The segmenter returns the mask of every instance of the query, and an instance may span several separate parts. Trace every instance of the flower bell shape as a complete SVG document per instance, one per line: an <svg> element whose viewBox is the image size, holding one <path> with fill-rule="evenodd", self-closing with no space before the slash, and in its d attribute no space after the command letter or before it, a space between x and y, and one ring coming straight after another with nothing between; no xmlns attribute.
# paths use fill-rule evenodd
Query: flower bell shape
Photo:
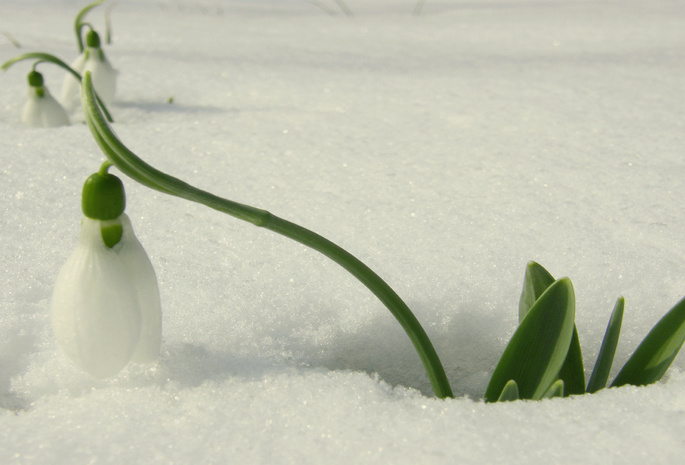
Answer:
<svg viewBox="0 0 685 465"><path fill-rule="evenodd" d="M95 89L98 96L107 107L113 102L115 96L117 71L111 65L105 56L104 52L100 46L100 42L99 35L94 30L90 30L86 36L86 46L84 52L69 66L83 76L86 71L90 71ZM80 105L80 81L70 74L65 77L63 84L60 99L63 105L67 110L72 111Z"/></svg>
<svg viewBox="0 0 685 465"><path fill-rule="evenodd" d="M148 257L134 233L128 216L124 213L125 201L123 185L117 177L106 172L108 165L104 165L102 170L88 178L83 187L82 208L85 215L81 222L80 234L76 249L67 260L58 275L52 297L51 322L58 345L69 358L93 377L100 379L114 376L130 362L147 363L157 361L161 340L161 308L156 275Z"/></svg>
<svg viewBox="0 0 685 465"><path fill-rule="evenodd" d="M28 99L23 109L21 120L23 123L33 127L55 127L69 125L69 119L67 114L63 107L52 96L45 85L42 75L38 72L34 70L28 74Z"/></svg>

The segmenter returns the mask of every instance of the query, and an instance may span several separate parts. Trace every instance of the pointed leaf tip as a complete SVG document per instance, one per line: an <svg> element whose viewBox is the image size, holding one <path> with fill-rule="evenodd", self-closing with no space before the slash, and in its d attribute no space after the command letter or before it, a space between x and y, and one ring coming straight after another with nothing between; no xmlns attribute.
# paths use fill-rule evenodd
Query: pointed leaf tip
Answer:
<svg viewBox="0 0 685 465"><path fill-rule="evenodd" d="M561 379L559 379L553 383L543 396L543 398L548 399L559 397L564 397L564 381Z"/></svg>
<svg viewBox="0 0 685 465"><path fill-rule="evenodd" d="M619 339L624 311L625 301L623 297L619 297L612 312L592 374L588 383L587 392L592 393L596 392L606 387L609 375L612 367L616 349Z"/></svg>
<svg viewBox="0 0 685 465"><path fill-rule="evenodd" d="M497 401L498 402L503 402L519 400L519 392L517 384L515 380L511 380L506 383Z"/></svg>
<svg viewBox="0 0 685 465"><path fill-rule="evenodd" d="M529 261L526 267L522 292L519 304L519 324L523 319L538 298L543 294L545 290L555 282L554 277L543 267L535 261Z"/></svg>

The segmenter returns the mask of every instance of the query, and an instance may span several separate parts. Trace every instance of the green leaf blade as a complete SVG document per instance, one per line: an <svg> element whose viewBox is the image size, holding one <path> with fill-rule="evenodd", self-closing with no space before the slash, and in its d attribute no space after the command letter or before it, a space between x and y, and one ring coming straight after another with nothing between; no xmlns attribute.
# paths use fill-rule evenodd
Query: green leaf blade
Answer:
<svg viewBox="0 0 685 465"><path fill-rule="evenodd" d="M539 297L517 329L505 350L492 376L485 395L485 401L497 400L508 381L513 380L517 383L521 399L540 399L556 379L566 357L573 335L575 312L575 295L570 279L562 278L555 282Z"/></svg>
<svg viewBox="0 0 685 465"><path fill-rule="evenodd" d="M587 388L587 393L594 393L606 387L612 366L619 339L624 311L625 301L623 297L619 297L616 303L608 324L602 344L591 376Z"/></svg>
<svg viewBox="0 0 685 465"><path fill-rule="evenodd" d="M531 261L527 264L524 279L523 288L519 304L519 321L521 323L535 302L551 284L555 282L555 278L541 265L535 261ZM558 376L564 381L566 395L585 394L585 378L584 367L581 348L577 330L574 325L572 340L566 359Z"/></svg>
<svg viewBox="0 0 685 465"><path fill-rule="evenodd" d="M683 298L656 324L644 339L624 366L612 384L612 388L629 384L638 386L651 384L657 382L666 372L677 355L685 340L685 298Z"/></svg>
<svg viewBox="0 0 685 465"><path fill-rule="evenodd" d="M569 348L566 359L559 373L559 378L564 381L565 395L585 394L585 378L584 367L581 348L577 330L574 323L572 339Z"/></svg>

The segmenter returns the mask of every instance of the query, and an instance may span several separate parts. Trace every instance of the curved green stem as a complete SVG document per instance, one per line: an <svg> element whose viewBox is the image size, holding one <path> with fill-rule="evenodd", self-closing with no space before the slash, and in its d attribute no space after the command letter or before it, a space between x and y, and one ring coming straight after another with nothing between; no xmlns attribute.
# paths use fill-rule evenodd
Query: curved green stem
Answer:
<svg viewBox="0 0 685 465"><path fill-rule="evenodd" d="M61 67L71 74L80 81L82 79L81 75L62 60L50 54L39 52L31 52L19 55L3 63L0 68L5 71L14 64L20 61L35 59L43 62L49 62L57 65Z"/></svg>
<svg viewBox="0 0 685 465"><path fill-rule="evenodd" d="M105 35L107 44L111 44L112 36L112 32L111 13L112 9L118 4L119 0L115 0L115 1L111 3L106 7L104 17L105 15Z"/></svg>
<svg viewBox="0 0 685 465"><path fill-rule="evenodd" d="M108 159L102 163L100 169L98 170L98 174L102 175L100 176L106 176L104 175L108 174L108 169L112 166L113 166L111 162Z"/></svg>
<svg viewBox="0 0 685 465"><path fill-rule="evenodd" d="M121 143L105 120L96 102L90 74L86 72L82 87L82 99L87 122L95 139L111 162L126 175L146 186L164 193L196 202L280 234L315 250L330 258L352 274L380 299L395 317L408 335L419 355L432 385L435 395L440 398L453 397L452 391L439 358L429 338L412 312L392 288L367 266L351 254L327 239L305 228L278 217L266 211L218 197L208 192L201 190L162 172L147 164Z"/></svg>
<svg viewBox="0 0 685 465"><path fill-rule="evenodd" d="M79 12L75 18L74 23L74 29L77 40L78 49L80 54L84 51L84 47L82 35L82 27L85 25L82 21L83 19L90 10L105 2L107 0L98 0L86 6L81 10Z"/></svg>
<svg viewBox="0 0 685 465"><path fill-rule="evenodd" d="M66 63L53 55L41 52L31 52L19 55L7 61L0 66L0 70L5 71L15 63L26 60L37 60L40 62L50 62L64 69L81 82L82 78L81 74L79 73ZM105 117L109 122L114 122L109 112L104 104L99 97L95 93L95 98L102 109Z"/></svg>

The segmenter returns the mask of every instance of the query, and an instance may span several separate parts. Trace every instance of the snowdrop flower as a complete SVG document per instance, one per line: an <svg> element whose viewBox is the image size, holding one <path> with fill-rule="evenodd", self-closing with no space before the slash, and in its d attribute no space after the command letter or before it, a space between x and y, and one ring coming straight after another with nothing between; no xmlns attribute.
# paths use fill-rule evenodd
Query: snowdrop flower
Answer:
<svg viewBox="0 0 685 465"><path fill-rule="evenodd" d="M161 308L156 275L148 257L133 231L129 217L124 213L125 197L122 183L116 176L106 173L110 163L106 163L100 171L88 178L83 188L82 203L83 217L77 247L59 272L52 297L51 319L54 333L60 347L68 357L93 377L101 379L115 375L131 361L143 363L157 361L161 338Z"/></svg>
<svg viewBox="0 0 685 465"><path fill-rule="evenodd" d="M109 106L114 100L116 85L116 78L117 72L111 65L107 59L100 45L99 35L94 30L90 30L86 37L86 47L83 53L69 66L83 76L86 71L90 71L96 92L105 105ZM61 102L67 110L71 111L80 105L80 83L77 78L69 74L64 78L61 94Z"/></svg>
<svg viewBox="0 0 685 465"><path fill-rule="evenodd" d="M21 119L22 123L26 124L33 127L53 127L69 125L69 119L67 114L63 107L54 99L48 90L44 85L43 76L38 72L34 70L28 74L28 100L24 106Z"/></svg>

